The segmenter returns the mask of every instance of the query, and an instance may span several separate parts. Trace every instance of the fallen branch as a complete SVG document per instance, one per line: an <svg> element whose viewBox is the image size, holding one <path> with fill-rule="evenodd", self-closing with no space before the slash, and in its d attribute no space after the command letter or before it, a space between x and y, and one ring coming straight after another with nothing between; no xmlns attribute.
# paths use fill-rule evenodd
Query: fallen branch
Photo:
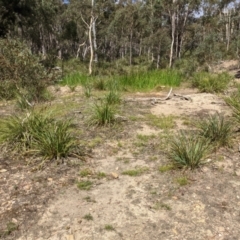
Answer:
<svg viewBox="0 0 240 240"><path fill-rule="evenodd" d="M192 101L193 100L189 97L187 97L183 95L177 94L173 94L173 96L177 97L181 97L180 98L188 101Z"/></svg>

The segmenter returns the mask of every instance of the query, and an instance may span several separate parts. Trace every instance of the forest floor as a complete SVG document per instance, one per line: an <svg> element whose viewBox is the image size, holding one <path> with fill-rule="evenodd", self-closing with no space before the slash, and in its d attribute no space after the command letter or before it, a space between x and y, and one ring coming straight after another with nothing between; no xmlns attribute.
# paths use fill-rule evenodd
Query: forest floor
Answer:
<svg viewBox="0 0 240 240"><path fill-rule="evenodd" d="M227 116L231 116L231 111L224 101L222 97L213 94L199 93L195 89L177 88L173 90L171 99L153 104L152 98L164 98L167 94L169 89L160 93L138 93L122 96L123 101L118 112L124 118L111 127L86 127L85 123L87 115L86 107L91 100L85 98L81 91L69 93L58 91L58 97L51 104L51 108L60 109L62 116L72 116L74 120L82 131L81 138L92 151L83 161L76 158L70 158L61 163L52 162L48 163L40 170L36 170L34 163L28 164L24 160L7 158L5 153L0 159L0 230L3 239L34 240L121 240L160 240L205 240L209 239L230 240L239 239L240 233L240 156L238 146L238 136L234 136L232 149L221 149L209 156L208 163L195 170L164 169L163 165L170 164L166 154L168 135L174 135L179 129L192 130L196 121L210 113L220 112ZM13 110L11 105L2 103L0 107L1 115L11 114ZM89 182L88 190L79 189L76 184ZM163 120L163 124L159 127L158 117ZM185 97L173 96L174 93Z"/></svg>

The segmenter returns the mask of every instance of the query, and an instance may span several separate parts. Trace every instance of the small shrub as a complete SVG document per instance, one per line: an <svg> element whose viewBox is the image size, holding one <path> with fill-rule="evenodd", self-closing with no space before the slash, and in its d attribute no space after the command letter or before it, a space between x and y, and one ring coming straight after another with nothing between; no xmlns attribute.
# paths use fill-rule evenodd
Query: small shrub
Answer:
<svg viewBox="0 0 240 240"><path fill-rule="evenodd" d="M10 99L16 96L16 94L22 95L29 102L33 101L37 101L44 100L43 94L47 85L48 84L56 79L56 76L50 75L44 67L39 63L39 59L35 56L30 51L25 44L18 40L2 39L0 41L0 97L6 99Z"/></svg>
<svg viewBox="0 0 240 240"><path fill-rule="evenodd" d="M227 87L229 83L232 78L228 73L213 74L205 72L200 72L195 74L194 73L192 84L192 86L198 88L201 92L216 93L223 92Z"/></svg>
<svg viewBox="0 0 240 240"><path fill-rule="evenodd" d="M103 101L103 102L99 103L101 104L96 103L93 108L92 111L92 115L90 119L90 124L101 126L107 125L113 123L115 120L115 110L112 106L107 103Z"/></svg>
<svg viewBox="0 0 240 240"><path fill-rule="evenodd" d="M200 135L210 140L210 142L220 147L223 146L230 146L231 144L232 130L232 123L230 120L226 120L226 119L223 115L219 114L215 114L213 115L209 115L208 118L204 119L203 120L199 122L199 127Z"/></svg>
<svg viewBox="0 0 240 240"><path fill-rule="evenodd" d="M184 132L180 132L180 133L170 140L170 145L169 156L170 158L176 166L181 168L184 167L188 167L192 169L199 167L200 165L204 163L203 161L207 154L210 149L210 141L200 137L198 135L194 134L185 134Z"/></svg>

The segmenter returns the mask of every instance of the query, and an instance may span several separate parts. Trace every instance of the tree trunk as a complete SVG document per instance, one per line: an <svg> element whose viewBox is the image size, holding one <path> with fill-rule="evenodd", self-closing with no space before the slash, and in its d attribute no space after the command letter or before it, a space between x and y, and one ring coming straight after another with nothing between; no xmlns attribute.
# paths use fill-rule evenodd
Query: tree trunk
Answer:
<svg viewBox="0 0 240 240"><path fill-rule="evenodd" d="M171 46L170 50L169 63L169 68L172 68L173 60L174 48L175 38L176 24L175 20L176 22L176 17L175 4L176 0L173 0L173 10L172 14L170 9L171 19Z"/></svg>

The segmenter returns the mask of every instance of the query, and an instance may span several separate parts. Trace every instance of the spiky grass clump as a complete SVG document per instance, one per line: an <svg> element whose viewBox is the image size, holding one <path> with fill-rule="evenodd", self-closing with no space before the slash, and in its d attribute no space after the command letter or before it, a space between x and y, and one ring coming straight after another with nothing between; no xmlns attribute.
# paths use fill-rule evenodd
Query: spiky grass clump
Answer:
<svg viewBox="0 0 240 240"><path fill-rule="evenodd" d="M118 92L111 90L105 97L105 99L106 103L110 105L119 104L121 101L120 94L119 96Z"/></svg>
<svg viewBox="0 0 240 240"><path fill-rule="evenodd" d="M90 123L91 125L106 126L106 125L114 123L115 119L115 112L116 112L113 106L108 103L104 101L101 101L101 103L95 103L92 109L92 115L91 113Z"/></svg>
<svg viewBox="0 0 240 240"><path fill-rule="evenodd" d="M233 126L232 122L224 117L224 115L220 114L213 114L215 115L210 115L205 119L201 120L199 123L199 127L200 135L204 137L210 141L210 142L216 146L220 147L225 146L231 146L231 140L233 131L232 130L232 126Z"/></svg>
<svg viewBox="0 0 240 240"><path fill-rule="evenodd" d="M16 116L12 116L6 119L0 121L0 142L5 144L14 152L19 152L23 154L28 153L37 154L43 156L47 159L57 159L62 157L66 157L72 153L77 147L77 143L71 131L73 126L69 120L65 121L60 121L44 115L37 113L32 112L23 117Z"/></svg>
<svg viewBox="0 0 240 240"><path fill-rule="evenodd" d="M204 161L204 160L208 153L210 149L210 141L200 137L195 134L187 134L183 132L179 132L175 137L170 140L170 147L169 156L170 158L176 166L181 168L185 167L193 169L198 167L205 162Z"/></svg>

